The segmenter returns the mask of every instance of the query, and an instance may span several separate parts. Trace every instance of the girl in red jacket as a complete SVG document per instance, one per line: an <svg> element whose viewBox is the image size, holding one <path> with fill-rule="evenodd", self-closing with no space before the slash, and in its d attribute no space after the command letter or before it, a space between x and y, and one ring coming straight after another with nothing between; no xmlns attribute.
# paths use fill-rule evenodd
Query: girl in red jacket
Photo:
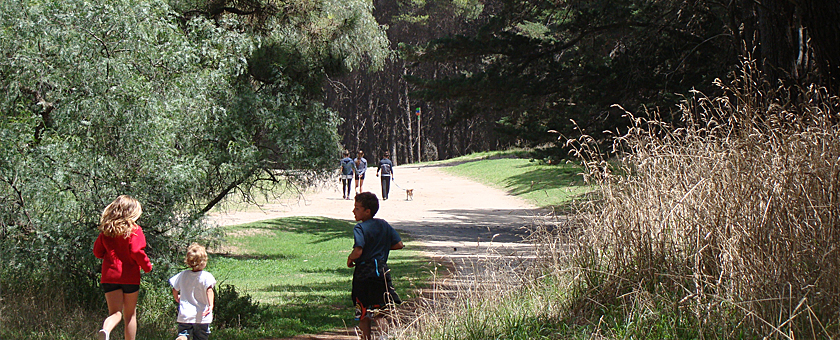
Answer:
<svg viewBox="0 0 840 340"><path fill-rule="evenodd" d="M152 265L145 252L146 242L141 227L135 223L142 213L141 204L135 199L126 195L121 195L104 209L98 227L100 233L94 245L94 256L103 259L101 274L101 283L106 299L109 311L109 315L105 320L101 329L97 335L99 340L108 340L111 332L121 319L125 319L125 340L135 340L137 326L136 315L136 306L138 298L140 279L140 269L148 273L152 270Z"/></svg>

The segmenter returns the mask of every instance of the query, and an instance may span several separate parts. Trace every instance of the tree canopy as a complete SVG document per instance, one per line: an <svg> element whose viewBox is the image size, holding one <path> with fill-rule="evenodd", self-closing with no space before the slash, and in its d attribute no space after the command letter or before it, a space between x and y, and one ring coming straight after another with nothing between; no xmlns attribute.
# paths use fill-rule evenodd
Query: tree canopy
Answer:
<svg viewBox="0 0 840 340"><path fill-rule="evenodd" d="M714 95L717 90L712 80L729 76L743 58L757 58L771 81L789 85L819 83L836 89L836 56L839 10L836 3L772 1L759 3L743 1L721 3L706 1L648 1L644 0L586 1L501 0L488 7L491 12L478 30L470 34L456 34L405 48L402 55L419 64L461 65L458 71L447 76L415 76L410 78L420 98L432 102L454 101L453 121L482 116L497 123L498 128L528 145L540 145L556 139L548 130L556 130L569 136L577 126L596 136L627 125L618 106L638 112L654 108L669 113L682 97L698 91Z"/></svg>
<svg viewBox="0 0 840 340"><path fill-rule="evenodd" d="M0 102L0 244L7 274L18 268L26 271L38 262L53 261L46 271L93 283L98 271L90 251L101 210L120 193L136 196L145 207L140 222L149 238L149 252L162 260L209 230L200 226L202 216L229 194L251 197L263 185L304 184L331 167L338 153L337 114L319 101L322 80L356 68L362 62L380 66L388 54L386 36L371 14L371 4L365 1L209 1L119 0L103 2L76 0L11 0L0 3L0 45L5 54L0 59L0 84L5 94Z"/></svg>

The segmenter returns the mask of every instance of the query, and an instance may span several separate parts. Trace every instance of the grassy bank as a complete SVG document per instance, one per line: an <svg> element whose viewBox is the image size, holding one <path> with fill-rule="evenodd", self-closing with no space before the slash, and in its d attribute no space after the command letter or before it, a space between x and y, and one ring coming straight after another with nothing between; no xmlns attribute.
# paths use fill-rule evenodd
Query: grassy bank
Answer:
<svg viewBox="0 0 840 340"><path fill-rule="evenodd" d="M591 191L592 187L584 183L581 173L584 169L576 164L546 165L526 158L510 157L517 154L500 154L492 154L472 160L453 161L456 165L441 168L445 172L455 175L469 178L484 184L504 190L513 195L521 197L540 207L548 208L564 206L577 197L584 193Z"/></svg>

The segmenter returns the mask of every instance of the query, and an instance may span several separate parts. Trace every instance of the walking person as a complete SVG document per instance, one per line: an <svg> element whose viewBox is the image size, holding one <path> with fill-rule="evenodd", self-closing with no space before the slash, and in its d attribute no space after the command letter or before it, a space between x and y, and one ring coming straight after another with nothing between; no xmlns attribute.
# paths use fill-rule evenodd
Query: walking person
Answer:
<svg viewBox="0 0 840 340"><path fill-rule="evenodd" d="M343 195L343 199L351 199L352 182L356 171L356 164L353 159L349 157L349 151L345 149L343 153L344 157L340 161L341 180L342 186Z"/></svg>
<svg viewBox="0 0 840 340"><path fill-rule="evenodd" d="M193 242L187 249L185 262L190 268L179 273L169 279L175 301L179 304L177 321L178 325L177 330L178 335L176 340L209 340L210 326L213 319L213 310L215 303L215 295L213 289L217 281L212 274L204 270L207 264L208 258L205 247Z"/></svg>
<svg viewBox="0 0 840 340"><path fill-rule="evenodd" d="M121 195L106 207L102 214L98 228L100 233L94 244L93 251L95 256L103 260L101 270L101 286L104 292L110 315L104 320L101 330L97 334L97 340L108 340L111 332L122 319L125 323L124 332L124 340L135 340L137 328L136 312L141 276L140 269L147 273L151 271L153 266L145 252L146 242L142 229L136 222L142 213L142 207L136 199L126 195Z"/></svg>
<svg viewBox="0 0 840 340"><path fill-rule="evenodd" d="M356 167L357 169L355 178L356 182L356 194L363 192L363 185L365 177L365 173L367 168L367 161L364 157L364 152L359 149L357 158L355 160Z"/></svg>
<svg viewBox="0 0 840 340"><path fill-rule="evenodd" d="M387 200L389 196L390 187L391 181L393 178L393 164L389 157L390 156L388 151L385 151L383 158L379 162L376 175L378 177L382 173L381 179L382 199Z"/></svg>
<svg viewBox="0 0 840 340"><path fill-rule="evenodd" d="M374 318L375 310L386 308L389 302L402 303L393 287L389 268L387 264L390 250L396 250L404 248L403 242L395 229L385 220L374 218L379 208L379 202L374 193L364 192L355 196L355 202L353 212L355 220L359 222L353 229L354 241L353 249L347 260L347 267L355 267L352 281L351 299L355 307L355 319L359 321L359 327L362 332L362 340L371 340L371 329Z"/></svg>

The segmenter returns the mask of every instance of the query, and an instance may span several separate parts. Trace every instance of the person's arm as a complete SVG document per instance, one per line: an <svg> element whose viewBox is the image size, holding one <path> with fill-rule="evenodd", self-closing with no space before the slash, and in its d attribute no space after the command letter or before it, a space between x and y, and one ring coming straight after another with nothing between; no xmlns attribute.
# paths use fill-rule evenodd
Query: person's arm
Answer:
<svg viewBox="0 0 840 340"><path fill-rule="evenodd" d="M141 227L137 225L136 229L129 242L130 254L137 264L141 267L144 272L148 273L152 270L153 266L150 260L145 251L146 245L145 235L144 235Z"/></svg>
<svg viewBox="0 0 840 340"><path fill-rule="evenodd" d="M174 288L172 288L172 291L174 299L177 302L175 303L180 303L180 292Z"/></svg>
<svg viewBox="0 0 840 340"><path fill-rule="evenodd" d="M103 241L104 234L100 233L97 238L94 244L93 252L96 258L98 258L103 259L106 254L106 249L104 245L104 239Z"/></svg>
<svg viewBox="0 0 840 340"><path fill-rule="evenodd" d="M203 313L203 317L209 315L212 311L214 307L214 300L215 298L213 288L212 286L207 288L206 292L209 305L207 307Z"/></svg>
<svg viewBox="0 0 840 340"><path fill-rule="evenodd" d="M354 247L353 251L352 251L348 257L347 262L347 266L350 267L354 267L355 265L355 260L359 259L361 257L363 249L362 247Z"/></svg>
<svg viewBox="0 0 840 340"><path fill-rule="evenodd" d="M399 242L391 246L390 250L396 250L403 249L404 247L404 245L402 241L399 241Z"/></svg>

